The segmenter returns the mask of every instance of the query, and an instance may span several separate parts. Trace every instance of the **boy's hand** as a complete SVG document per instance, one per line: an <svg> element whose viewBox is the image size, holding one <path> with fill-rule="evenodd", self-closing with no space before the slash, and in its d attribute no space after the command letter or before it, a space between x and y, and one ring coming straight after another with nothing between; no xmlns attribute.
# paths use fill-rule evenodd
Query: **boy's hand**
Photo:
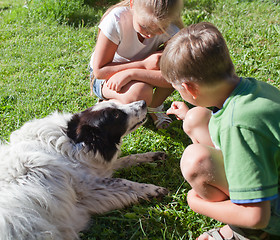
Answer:
<svg viewBox="0 0 280 240"><path fill-rule="evenodd" d="M127 83L131 81L131 76L129 71L125 70L116 73L107 80L109 81L106 81L106 84L108 88L114 91L119 92L123 86L125 86Z"/></svg>
<svg viewBox="0 0 280 240"><path fill-rule="evenodd" d="M189 109L187 105L183 102L180 102L176 101L172 103L170 108L168 109L166 113L169 114L173 114L177 116L175 117L179 120L184 120L187 112L188 112Z"/></svg>

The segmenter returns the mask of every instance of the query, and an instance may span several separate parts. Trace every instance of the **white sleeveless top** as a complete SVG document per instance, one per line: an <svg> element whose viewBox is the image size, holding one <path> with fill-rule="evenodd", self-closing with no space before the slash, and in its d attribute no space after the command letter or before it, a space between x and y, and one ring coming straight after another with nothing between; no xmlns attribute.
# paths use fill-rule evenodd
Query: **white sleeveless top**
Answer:
<svg viewBox="0 0 280 240"><path fill-rule="evenodd" d="M132 12L129 7L117 7L112 10L101 22L98 27L103 33L106 37L118 46L117 50L114 57L113 62L124 62L140 60L146 58L157 50L159 46L167 41L180 30L176 25L172 24L169 26L165 33L146 39L141 43L138 38L137 32L133 29L133 17ZM90 66L93 66L93 53L91 57Z"/></svg>

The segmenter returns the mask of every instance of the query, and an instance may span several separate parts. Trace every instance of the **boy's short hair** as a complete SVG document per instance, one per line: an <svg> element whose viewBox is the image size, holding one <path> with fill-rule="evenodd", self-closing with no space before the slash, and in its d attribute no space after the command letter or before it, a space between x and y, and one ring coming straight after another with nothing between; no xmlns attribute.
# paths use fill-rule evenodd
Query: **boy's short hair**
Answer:
<svg viewBox="0 0 280 240"><path fill-rule="evenodd" d="M174 36L168 43L162 54L160 68L166 80L176 85L180 85L184 82L195 82L207 85L230 78L236 73L225 41L222 35L219 31L213 24L205 22L192 25L183 29Z"/></svg>

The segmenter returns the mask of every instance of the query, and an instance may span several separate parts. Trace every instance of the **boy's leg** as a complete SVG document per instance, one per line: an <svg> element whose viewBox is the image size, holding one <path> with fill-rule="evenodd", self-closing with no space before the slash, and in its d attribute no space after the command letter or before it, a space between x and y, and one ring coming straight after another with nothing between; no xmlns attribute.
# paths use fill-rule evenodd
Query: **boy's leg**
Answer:
<svg viewBox="0 0 280 240"><path fill-rule="evenodd" d="M229 194L228 189L228 185L225 174L223 161L223 157L221 151L214 148L209 134L208 125L211 115L211 113L208 109L200 107L196 107L189 110L184 121L183 127L185 132L187 133L194 143L186 148L182 156L180 165L183 176L189 183L195 192L201 197L210 201L222 201L228 198ZM228 225L226 225L219 231L218 235L222 235L229 239L234 235ZM198 239L201 240L214 239L204 232Z"/></svg>
<svg viewBox="0 0 280 240"><path fill-rule="evenodd" d="M151 103L153 94L153 87L150 85L146 83L137 81L131 81L123 87L119 92L114 91L108 88L106 84L103 85L102 89L102 93L105 98L108 99L116 100L124 104L125 104L140 100L144 100L148 106Z"/></svg>
<svg viewBox="0 0 280 240"><path fill-rule="evenodd" d="M202 107L195 107L190 109L187 113L183 123L183 128L185 132L191 139L193 143L199 143L210 146L214 147L214 146L211 140L209 131L208 126L211 115L211 111L209 109Z"/></svg>
<svg viewBox="0 0 280 240"><path fill-rule="evenodd" d="M194 144L188 146L183 153L181 160L181 170L184 177L189 183L197 194L201 197L210 201L221 201L227 199L229 195L228 190L228 185L225 174L222 152L214 148L210 136L208 126L211 115L211 111L206 108L200 107L194 107L188 111L184 120L183 127L184 130L192 140Z"/></svg>
<svg viewBox="0 0 280 240"><path fill-rule="evenodd" d="M182 174L191 186L193 190L202 198L211 201L222 201L228 199L229 194L228 189L228 185L225 174L222 154L221 151L205 145L199 144L192 144L187 147L184 152L182 156L180 165ZM228 226L225 226L221 231L223 235L229 237L228 240L232 236L232 232ZM211 237L206 232L197 238L200 240L205 240L216 239ZM192 208L190 201L188 201L190 207Z"/></svg>
<svg viewBox="0 0 280 240"><path fill-rule="evenodd" d="M229 194L228 189L228 185L225 173L222 154L221 151L205 145L199 144L192 144L187 147L184 152L182 156L180 165L182 173L184 177L188 182L196 193L202 198L211 201L222 201L228 199Z"/></svg>

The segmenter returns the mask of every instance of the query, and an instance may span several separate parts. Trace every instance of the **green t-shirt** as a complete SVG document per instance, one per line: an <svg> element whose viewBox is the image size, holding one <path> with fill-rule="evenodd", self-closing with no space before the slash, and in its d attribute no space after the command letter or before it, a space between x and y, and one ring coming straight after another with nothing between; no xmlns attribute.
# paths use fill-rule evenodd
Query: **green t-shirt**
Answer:
<svg viewBox="0 0 280 240"><path fill-rule="evenodd" d="M274 197L278 194L279 185L280 149L280 91L276 88L266 83L251 78L241 79L239 84L226 101L222 109L212 115L209 125L210 134L213 141L216 146L221 149L224 158L226 175L229 185L230 199L236 203L247 203L255 200Z"/></svg>
<svg viewBox="0 0 280 240"><path fill-rule="evenodd" d="M267 200L271 200L272 209L270 222L268 227L264 230L276 235L280 235L280 196L279 192L280 180L280 91L276 88L267 83L261 82L251 78L242 78L240 82L236 88L225 102L222 108L217 112L212 114L209 124L209 129L212 140L216 147L223 152L225 171L229 186L230 197L231 201L238 204L258 202Z"/></svg>

